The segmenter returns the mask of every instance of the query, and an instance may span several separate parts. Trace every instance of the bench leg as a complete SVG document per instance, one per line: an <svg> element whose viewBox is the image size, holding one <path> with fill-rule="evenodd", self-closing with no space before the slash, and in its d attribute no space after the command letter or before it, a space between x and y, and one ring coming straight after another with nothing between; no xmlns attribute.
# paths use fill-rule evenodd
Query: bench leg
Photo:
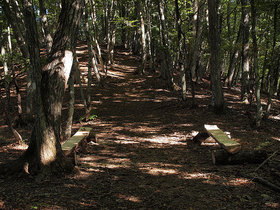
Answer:
<svg viewBox="0 0 280 210"><path fill-rule="evenodd" d="M77 155L76 151L73 152L74 160L74 164L77 165L78 163Z"/></svg>

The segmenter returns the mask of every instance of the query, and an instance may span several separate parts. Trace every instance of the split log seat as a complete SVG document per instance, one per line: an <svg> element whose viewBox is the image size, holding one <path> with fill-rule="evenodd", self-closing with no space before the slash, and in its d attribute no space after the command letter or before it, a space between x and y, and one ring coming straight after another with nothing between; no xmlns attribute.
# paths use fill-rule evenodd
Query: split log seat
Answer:
<svg viewBox="0 0 280 210"><path fill-rule="evenodd" d="M235 154L239 152L241 150L241 146L240 143L237 142L228 137L229 136L225 133L215 125L204 125L205 128L208 134L214 138L219 145L229 153L231 154Z"/></svg>
<svg viewBox="0 0 280 210"><path fill-rule="evenodd" d="M78 161L77 162L77 157L76 153L77 153L79 147L83 147L82 148L83 151L85 148L84 144L87 144L87 138L89 137L92 130L92 128L86 127L81 127L74 135L65 142L62 145L62 149L65 155L68 156L73 152L75 165L77 165Z"/></svg>

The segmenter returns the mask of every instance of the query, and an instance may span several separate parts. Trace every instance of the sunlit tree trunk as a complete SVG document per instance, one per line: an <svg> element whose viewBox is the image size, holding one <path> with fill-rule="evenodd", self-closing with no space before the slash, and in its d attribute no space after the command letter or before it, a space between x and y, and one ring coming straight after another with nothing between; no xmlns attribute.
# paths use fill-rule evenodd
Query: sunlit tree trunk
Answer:
<svg viewBox="0 0 280 210"><path fill-rule="evenodd" d="M74 83L75 73L80 70L78 70L77 56L76 53L76 43L73 43L72 49L73 53L73 64L71 70L71 71L68 82L68 91L69 95L68 104L67 115L66 119L65 126L62 132L62 140L64 141L68 140L71 136L73 119L75 104L75 90Z"/></svg>

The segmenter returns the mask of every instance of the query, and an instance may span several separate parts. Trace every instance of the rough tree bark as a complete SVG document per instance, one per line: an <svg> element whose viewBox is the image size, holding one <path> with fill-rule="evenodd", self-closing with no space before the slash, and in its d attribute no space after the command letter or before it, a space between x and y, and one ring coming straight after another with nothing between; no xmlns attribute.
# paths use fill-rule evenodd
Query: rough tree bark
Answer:
<svg viewBox="0 0 280 210"><path fill-rule="evenodd" d="M30 143L28 148L21 158L12 164L9 172L22 172L35 174L39 173L43 176L73 170L73 165L66 158L61 148L60 142L61 134L60 130L61 120L61 114L63 97L70 73L73 61L73 53L70 46L73 42L80 22L82 9L84 5L84 0L62 0L62 7L58 22L57 30L54 36L53 45L47 60L47 64L43 68L41 67L39 46L38 33L32 2L28 0L22 0L28 46L30 56L31 70L34 77L35 94L36 98L35 105L35 109L36 121L30 139ZM7 167L3 170L7 172Z"/></svg>

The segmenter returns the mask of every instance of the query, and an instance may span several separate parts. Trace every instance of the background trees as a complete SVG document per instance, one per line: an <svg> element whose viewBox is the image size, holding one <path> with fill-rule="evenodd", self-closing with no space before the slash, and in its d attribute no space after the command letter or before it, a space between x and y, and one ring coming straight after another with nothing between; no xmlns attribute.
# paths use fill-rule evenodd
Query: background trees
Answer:
<svg viewBox="0 0 280 210"><path fill-rule="evenodd" d="M225 109L225 104L222 87L235 88L240 88L240 98L245 102L257 107L255 117L257 127L261 126L262 114L262 98L268 98L265 108L265 120L269 117L273 97L280 96L279 78L280 54L279 41L279 1L256 1L195 0L129 0L87 0L83 10L84 1L80 0L72 1L55 1L1 0L0 20L1 24L1 60L3 68L1 75L4 93L2 98L9 108L9 94L12 83L16 81L18 74L13 71L15 64L20 66L22 74L26 75L26 104L23 109L17 109L20 118L24 109L24 119L37 119L30 145L37 148L42 147L37 155L40 163L44 163L43 146L46 139L48 149L55 148L55 154L60 151L59 146L60 136L70 136L71 130L66 135L62 135L61 126L61 111L64 93L69 78L69 87L73 96L73 83L74 71L79 73L78 65L71 66L76 62L75 53L76 40L87 43L88 51L88 78L87 90L84 101L86 115L85 120L89 119L91 112L91 93L92 83L96 82L102 84L104 67L114 67L114 51L116 47L126 49L141 57L141 63L136 73L144 74L157 73L165 87L174 90L180 89L181 100L189 100L190 94L195 105L195 90L197 85L204 81L203 78L211 78L212 101L208 103L213 105L215 111L222 113ZM21 141L19 133L10 126L15 136ZM180 79L176 78L179 71ZM69 118L71 123L72 111ZM75 79L79 81L79 74ZM102 52L100 46L104 47Z"/></svg>

